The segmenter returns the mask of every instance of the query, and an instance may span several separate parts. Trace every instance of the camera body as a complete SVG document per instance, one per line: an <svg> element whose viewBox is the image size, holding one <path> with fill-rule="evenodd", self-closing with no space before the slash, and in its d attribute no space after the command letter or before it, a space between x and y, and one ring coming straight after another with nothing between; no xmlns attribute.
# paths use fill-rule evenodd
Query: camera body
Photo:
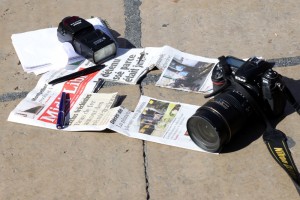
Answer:
<svg viewBox="0 0 300 200"><path fill-rule="evenodd" d="M282 116L287 100L294 106L299 114L300 108L290 92L283 82L281 75L272 69L274 64L255 57L250 58L246 61L231 56L223 57L219 57L219 63L213 68L211 79L213 83L213 92L205 97L213 97L196 111L194 115L189 118L187 122L187 130L194 143L203 149L210 152L219 152L225 144L229 143L232 137L242 129L245 125L249 124L251 117L259 118L261 114L258 110L262 111L268 118L273 118Z"/></svg>
<svg viewBox="0 0 300 200"><path fill-rule="evenodd" d="M75 52L91 61L96 64L100 64L106 61L116 55L117 47L113 39L106 34L102 31L98 29L95 29L93 25L87 21L77 16L73 16L71 17L65 17L59 24L57 31L58 40L61 42L70 42L74 48Z"/></svg>
<svg viewBox="0 0 300 200"><path fill-rule="evenodd" d="M283 92L280 88L282 85L281 75L276 72L272 68L274 64L258 58L254 56L246 61L230 56L222 58L221 57L218 59L225 59L226 63L220 62L215 66L212 72L213 91L218 92L224 85L227 78L231 76L233 81L237 82L242 85L257 102L269 117L276 117L282 114L286 104L286 98ZM231 87L232 91L237 88ZM227 71L224 74L223 71Z"/></svg>

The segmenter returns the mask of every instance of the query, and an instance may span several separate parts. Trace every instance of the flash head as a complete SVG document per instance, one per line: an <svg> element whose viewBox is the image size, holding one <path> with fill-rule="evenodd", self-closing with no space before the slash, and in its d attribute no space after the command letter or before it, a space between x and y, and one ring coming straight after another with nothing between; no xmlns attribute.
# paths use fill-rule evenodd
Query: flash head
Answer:
<svg viewBox="0 0 300 200"><path fill-rule="evenodd" d="M65 17L59 24L57 31L58 40L61 42L70 42L74 48L75 52L96 64L102 63L115 56L117 48L116 44L112 38L102 31L98 29L95 29L93 25L87 21L77 16L72 16L70 17Z"/></svg>

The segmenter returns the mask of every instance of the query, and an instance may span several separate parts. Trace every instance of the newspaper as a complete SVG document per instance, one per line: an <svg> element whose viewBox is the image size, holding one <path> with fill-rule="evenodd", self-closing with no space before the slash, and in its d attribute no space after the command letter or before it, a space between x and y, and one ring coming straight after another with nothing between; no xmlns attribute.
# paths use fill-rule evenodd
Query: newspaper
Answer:
<svg viewBox="0 0 300 200"><path fill-rule="evenodd" d="M77 54L71 44L67 42L63 43L59 42L57 35L57 27L52 27L54 28L49 28L32 31L27 32L23 33L12 34L11 39L14 47L22 66L24 71L28 73L32 72L38 75L54 69L64 68L67 64L84 59L83 57ZM112 35L105 22L101 19L96 17L97 18L87 19L87 21L94 25L95 29L99 29L114 39Z"/></svg>
<svg viewBox="0 0 300 200"><path fill-rule="evenodd" d="M163 72L156 84L158 86L180 90L192 92L196 92L207 93L212 91L212 83L210 78L213 68L218 61L219 60L215 59L207 58L186 53L182 52L178 50L168 46L164 46L161 51L159 58L155 65L159 68L163 70Z"/></svg>
<svg viewBox="0 0 300 200"><path fill-rule="evenodd" d="M79 131L88 130L97 130L97 131L106 129L107 123L117 110L112 108L111 108L117 99L117 93L109 94L101 94L91 93L97 89L96 87L99 82L99 77L97 77L97 73L94 73L71 80L64 83L53 85L49 85L48 82L52 79L63 75L67 70L61 70L45 73L38 82L36 87L26 96L9 115L8 121L36 126L53 129L56 129L56 125L60 100L62 91L68 94L70 101L68 104L69 116L67 116L68 125L65 130Z"/></svg>
<svg viewBox="0 0 300 200"><path fill-rule="evenodd" d="M114 118L110 122L109 128L117 132L130 137L163 144L204 152L204 150L198 147L191 139L187 132L186 125L187 120L194 114L199 107L194 105L172 102L155 99L147 96L141 96L140 100L133 113L125 108L120 107Z"/></svg>
<svg viewBox="0 0 300 200"><path fill-rule="evenodd" d="M194 114L198 107L194 105L164 101L145 96L141 96L140 100L134 112L122 107L114 107L115 103L118 99L118 95L115 93L110 94L94 93L101 87L103 79L128 84L136 84L141 77L155 66L164 70L158 83L160 82L173 61L177 58L183 63L194 61L203 62L214 64L215 60L187 54L167 46L162 48L151 47L131 49L119 49L116 57L104 63L105 67L99 71L54 85L49 85L49 81L89 67L94 64L86 60L67 65L65 68L50 71L42 75L36 86L17 106L9 115L8 121L36 126L53 129L56 129L56 125L60 99L63 91L69 95L68 112L66 119L66 126L65 131L101 131L106 129L110 129L126 136L145 140L199 151L204 151L193 143L186 130L186 123L189 117ZM203 81L201 91L210 87L209 81ZM211 67L207 67L207 71L211 71ZM205 78L209 80L210 76Z"/></svg>

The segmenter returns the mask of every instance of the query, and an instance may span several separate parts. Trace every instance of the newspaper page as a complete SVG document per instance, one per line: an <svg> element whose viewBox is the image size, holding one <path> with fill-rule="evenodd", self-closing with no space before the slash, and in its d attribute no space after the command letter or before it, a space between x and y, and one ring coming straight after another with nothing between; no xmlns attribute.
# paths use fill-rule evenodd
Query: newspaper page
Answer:
<svg viewBox="0 0 300 200"><path fill-rule="evenodd" d="M199 107L194 105L172 102L155 99L147 96L141 96L140 100L134 112L133 112L121 107L118 109L117 113L111 121L108 129L110 129L127 136L140 139L183 148L199 151L204 151L193 142L187 132L186 125L187 120L194 114Z"/></svg>
<svg viewBox="0 0 300 200"><path fill-rule="evenodd" d="M164 87L169 88L186 91L192 92L196 92L207 93L212 91L211 73L213 68L218 61L217 59L207 58L186 53L182 52L178 50L168 46L164 46L159 57L158 61L156 62L156 66L163 71L159 79L156 84L156 86Z"/></svg>
<svg viewBox="0 0 300 200"><path fill-rule="evenodd" d="M78 96L68 93L70 95L69 102L67 110L68 110L66 117L65 126L63 130L68 131L99 131L104 130L107 128L110 121L113 117L117 111L117 108L112 108L117 97L117 93L111 93L113 94L105 93L85 93ZM8 121L36 126L53 129L56 129L56 125L58 116L60 98L61 94L59 94L53 99L51 104L47 106L41 101L34 101L31 99L25 99L11 112L9 116ZM63 90L66 91L66 88Z"/></svg>
<svg viewBox="0 0 300 200"><path fill-rule="evenodd" d="M36 86L17 106L10 114L7 121L25 124L47 128L56 129L56 125L61 95L63 91L68 94L70 101L68 105L68 110L70 110L70 123L66 130L104 130L111 115L113 115L114 109L110 109L118 94L92 94L99 82L99 77L97 77L98 71L91 74L73 79L56 85L50 85L47 83L51 80L86 67L85 63L69 66L75 68L75 70L67 70L65 69L46 73L41 77ZM104 111L107 114L103 114Z"/></svg>
<svg viewBox="0 0 300 200"><path fill-rule="evenodd" d="M117 99L117 93L91 93L83 95L74 105L74 108L69 111L69 117L66 121L67 125L63 130L70 131L81 131L85 130L94 131L100 131L108 128L109 123L114 116L118 110L118 107L113 107Z"/></svg>
<svg viewBox="0 0 300 200"><path fill-rule="evenodd" d="M155 67L154 64L158 54L161 48L151 47L143 48L123 49L119 48L116 56L112 59L104 63L106 67L103 69L99 75L99 77L110 81L128 84L136 84L143 75ZM90 62L89 66L95 65Z"/></svg>

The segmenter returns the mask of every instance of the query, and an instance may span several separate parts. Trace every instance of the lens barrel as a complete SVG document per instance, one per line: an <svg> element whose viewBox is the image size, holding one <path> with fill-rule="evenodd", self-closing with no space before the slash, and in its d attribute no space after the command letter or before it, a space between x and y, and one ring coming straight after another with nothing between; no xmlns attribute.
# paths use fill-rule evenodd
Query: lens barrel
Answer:
<svg viewBox="0 0 300 200"><path fill-rule="evenodd" d="M187 130L192 140L201 148L207 151L212 152L216 152L220 151L224 144L228 143L231 139L242 127L247 121L253 111L248 101L241 93L236 90L232 88L228 88L224 93L219 94L199 108L196 112L187 122Z"/></svg>

